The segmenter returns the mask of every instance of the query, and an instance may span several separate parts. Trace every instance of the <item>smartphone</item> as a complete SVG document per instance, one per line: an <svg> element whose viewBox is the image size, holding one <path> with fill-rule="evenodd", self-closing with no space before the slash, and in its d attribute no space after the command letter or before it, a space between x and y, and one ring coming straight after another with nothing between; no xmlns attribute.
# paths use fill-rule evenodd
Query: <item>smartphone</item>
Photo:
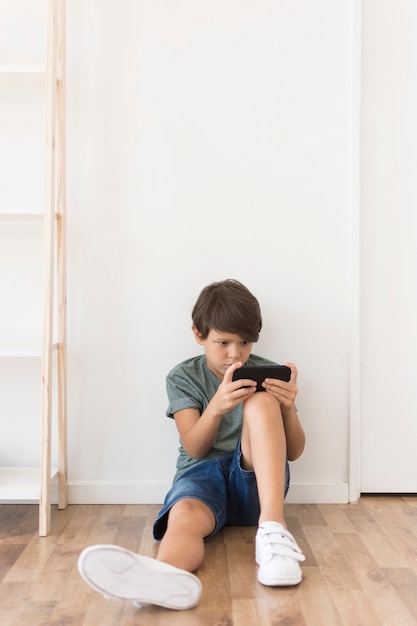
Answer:
<svg viewBox="0 0 417 626"><path fill-rule="evenodd" d="M291 370L289 367L282 365L261 365L259 366L244 366L234 371L232 379L233 381L241 379L249 379L257 382L257 386L256 391L266 391L262 386L262 382L267 378L273 378L289 382L291 374Z"/></svg>

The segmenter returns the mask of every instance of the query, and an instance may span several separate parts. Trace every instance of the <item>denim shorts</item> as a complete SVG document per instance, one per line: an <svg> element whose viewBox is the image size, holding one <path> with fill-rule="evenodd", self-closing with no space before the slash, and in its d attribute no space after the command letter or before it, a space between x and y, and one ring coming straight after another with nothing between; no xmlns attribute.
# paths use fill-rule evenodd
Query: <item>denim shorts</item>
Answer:
<svg viewBox="0 0 417 626"><path fill-rule="evenodd" d="M154 538L159 541L164 536L167 526L169 510L177 502L186 498L196 499L207 505L213 513L216 521L215 529L206 539L218 532L226 525L246 526L257 525L260 512L260 508L255 474L253 470L248 471L241 468L241 449L239 441L235 451L220 457L197 464L184 473L173 485L166 496L164 505L154 523L153 532ZM287 460L286 467L285 487L284 498L287 494L290 480L289 465Z"/></svg>

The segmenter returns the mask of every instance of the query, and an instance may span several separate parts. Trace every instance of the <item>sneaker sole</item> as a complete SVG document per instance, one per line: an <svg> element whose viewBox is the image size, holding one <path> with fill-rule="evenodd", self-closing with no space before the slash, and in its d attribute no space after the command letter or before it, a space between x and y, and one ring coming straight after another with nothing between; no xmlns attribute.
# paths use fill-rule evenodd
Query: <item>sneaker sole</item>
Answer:
<svg viewBox="0 0 417 626"><path fill-rule="evenodd" d="M264 578L258 574L258 581L262 584L266 586L294 586L299 584L302 580L302 576L291 578Z"/></svg>
<svg viewBox="0 0 417 626"><path fill-rule="evenodd" d="M107 598L126 600L139 604L152 604L175 610L186 610L195 606L200 600L202 590L200 580L192 574L151 558L139 555L118 546L110 545L96 545L85 549L81 554L78 561L78 568L81 576L87 584Z"/></svg>

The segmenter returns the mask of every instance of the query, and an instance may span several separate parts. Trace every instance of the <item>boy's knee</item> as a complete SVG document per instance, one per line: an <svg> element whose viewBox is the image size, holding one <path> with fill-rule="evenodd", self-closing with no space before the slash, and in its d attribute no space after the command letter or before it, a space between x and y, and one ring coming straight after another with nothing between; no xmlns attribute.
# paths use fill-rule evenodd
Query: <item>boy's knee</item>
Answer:
<svg viewBox="0 0 417 626"><path fill-rule="evenodd" d="M259 392L254 394L246 400L243 406L243 416L249 416L253 414L258 415L263 412L281 412L279 403L277 399L269 393L263 392Z"/></svg>
<svg viewBox="0 0 417 626"><path fill-rule="evenodd" d="M177 525L186 525L208 529L207 535L211 533L215 525L215 518L213 513L207 505L199 500L192 498L185 498L178 501L170 508L168 519L168 526Z"/></svg>

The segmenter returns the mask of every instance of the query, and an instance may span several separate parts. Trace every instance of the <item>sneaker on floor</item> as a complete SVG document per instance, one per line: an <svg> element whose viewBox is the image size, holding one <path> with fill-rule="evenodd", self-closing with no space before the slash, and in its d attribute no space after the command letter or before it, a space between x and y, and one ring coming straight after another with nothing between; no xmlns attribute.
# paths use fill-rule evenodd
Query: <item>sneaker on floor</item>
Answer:
<svg viewBox="0 0 417 626"><path fill-rule="evenodd" d="M202 590L200 581L197 577L190 573L152 558L138 555L124 548L113 545L95 545L87 548L81 553L78 562L79 573L90 586L108 599L119 599L132 601L138 607L144 604L152 604L171 609L184 610L192 608L199 602Z"/></svg>
<svg viewBox="0 0 417 626"><path fill-rule="evenodd" d="M258 577L259 582L268 586L286 586L295 585L301 582L302 578L302 574L299 561L304 561L305 558L290 532L285 529L282 524L275 522L264 522L258 529L256 537L256 561L259 566Z"/></svg>

